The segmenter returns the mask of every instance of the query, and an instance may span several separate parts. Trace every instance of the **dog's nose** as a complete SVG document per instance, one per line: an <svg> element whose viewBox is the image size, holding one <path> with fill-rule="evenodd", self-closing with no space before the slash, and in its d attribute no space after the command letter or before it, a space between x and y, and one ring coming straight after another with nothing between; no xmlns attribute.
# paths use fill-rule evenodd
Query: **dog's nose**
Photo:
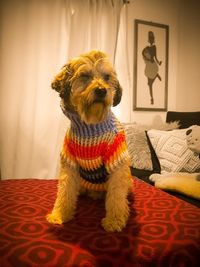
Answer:
<svg viewBox="0 0 200 267"><path fill-rule="evenodd" d="M192 129L190 129L186 131L186 135L189 135L192 131Z"/></svg>
<svg viewBox="0 0 200 267"><path fill-rule="evenodd" d="M96 96L101 97L101 98L105 97L107 92L105 88L96 88L95 91Z"/></svg>

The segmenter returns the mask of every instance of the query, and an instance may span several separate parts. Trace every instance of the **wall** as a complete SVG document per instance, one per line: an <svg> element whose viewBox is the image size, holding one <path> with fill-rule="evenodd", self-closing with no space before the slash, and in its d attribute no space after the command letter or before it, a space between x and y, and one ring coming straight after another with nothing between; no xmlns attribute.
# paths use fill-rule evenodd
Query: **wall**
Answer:
<svg viewBox="0 0 200 267"><path fill-rule="evenodd" d="M179 7L178 30L178 54L177 77L177 91L176 106L178 110L183 111L193 111L200 110L200 50L199 52L200 44L200 0L181 0L181 3Z"/></svg>
<svg viewBox="0 0 200 267"><path fill-rule="evenodd" d="M169 58L168 81L168 110L187 111L200 110L200 100L199 79L198 69L200 69L199 48L200 37L198 35L198 45L196 45L197 37L197 30L199 33L199 20L197 4L199 5L198 0L140 0L131 0L128 9L128 48L130 60L130 72L132 76L131 93L133 100L133 82L134 42L134 20L139 19L169 25ZM159 120L165 122L166 112L138 111L132 111L131 116L131 121L140 122L149 124ZM187 101L189 97L192 101ZM133 105L131 105L131 109L133 110Z"/></svg>

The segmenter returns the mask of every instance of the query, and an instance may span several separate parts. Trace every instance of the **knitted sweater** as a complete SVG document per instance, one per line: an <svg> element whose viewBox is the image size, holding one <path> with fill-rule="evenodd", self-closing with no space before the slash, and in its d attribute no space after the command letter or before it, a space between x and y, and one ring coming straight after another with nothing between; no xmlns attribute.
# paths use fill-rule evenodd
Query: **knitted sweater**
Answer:
<svg viewBox="0 0 200 267"><path fill-rule="evenodd" d="M78 166L81 179L81 185L86 188L98 191L102 191L106 190L105 184L110 174L118 167L129 159L128 152L126 144L124 131L121 125L112 112L110 112L106 120L97 124L85 124L77 113L72 113L64 111L65 115L70 119L71 125L65 137L63 147L61 152L61 156L69 166L71 168Z"/></svg>

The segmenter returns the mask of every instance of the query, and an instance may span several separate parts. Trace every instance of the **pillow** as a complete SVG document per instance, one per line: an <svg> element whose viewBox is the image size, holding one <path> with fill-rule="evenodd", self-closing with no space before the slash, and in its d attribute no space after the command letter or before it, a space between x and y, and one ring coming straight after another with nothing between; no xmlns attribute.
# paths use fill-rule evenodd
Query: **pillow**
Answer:
<svg viewBox="0 0 200 267"><path fill-rule="evenodd" d="M160 173L161 171L161 169L160 164L154 149L152 145L148 135L146 130L145 132L147 139L148 145L151 153L151 157L153 168L154 173Z"/></svg>
<svg viewBox="0 0 200 267"><path fill-rule="evenodd" d="M155 182L155 187L156 187L163 190L174 191L188 196L200 200L200 174L194 173L182 173L177 173L157 174L153 174L148 178L153 182Z"/></svg>
<svg viewBox="0 0 200 267"><path fill-rule="evenodd" d="M158 168L159 163L152 147L151 148L151 143L149 142L145 131L146 131L153 128L152 127L159 129L169 130L171 129L178 128L179 125L177 121L172 123L160 123L157 125L145 125L134 123L123 123L123 125L125 132L128 149L131 159L131 163L133 168L141 170L147 170L151 171L155 170L155 165L156 167L156 172L160 172L160 167Z"/></svg>
<svg viewBox="0 0 200 267"><path fill-rule="evenodd" d="M198 156L195 156L193 152L188 148L186 140L186 133L188 129L181 129L169 131L154 130L154 129L148 131L147 133L149 137L153 147L157 155L161 168L161 173L166 172L196 172L200 171L200 160Z"/></svg>
<svg viewBox="0 0 200 267"><path fill-rule="evenodd" d="M140 169L132 167L131 170L132 175L142 179L144 181L148 183L153 184L153 181L152 183L150 179L149 181L149 176L155 173L160 173L160 169L161 170L159 161L153 147L150 141L146 131L145 132L147 139L148 145L150 150L151 156L152 168L154 169L150 170Z"/></svg>
<svg viewBox="0 0 200 267"><path fill-rule="evenodd" d="M128 149L129 154L131 159L131 164L133 168L148 170L153 170L152 160L151 159L151 153L148 144L144 128L141 126L137 124L124 124L124 127Z"/></svg>

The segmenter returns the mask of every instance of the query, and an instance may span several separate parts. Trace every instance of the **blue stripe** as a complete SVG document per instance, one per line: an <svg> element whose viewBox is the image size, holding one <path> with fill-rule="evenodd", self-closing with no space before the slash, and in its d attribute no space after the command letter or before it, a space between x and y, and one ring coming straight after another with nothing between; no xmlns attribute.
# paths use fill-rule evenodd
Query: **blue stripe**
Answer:
<svg viewBox="0 0 200 267"><path fill-rule="evenodd" d="M75 113L63 111L66 116L70 119L71 123L71 127L73 134L75 134L77 137L84 138L98 137L108 132L117 133L117 129L115 123L115 118L112 112L110 112L110 113L105 121L102 122L97 124L87 124L83 122L78 114L79 113Z"/></svg>
<svg viewBox="0 0 200 267"><path fill-rule="evenodd" d="M85 180L93 184L100 184L106 182L108 175L108 171L107 173L106 169L104 165L99 168L93 171L89 171L85 170L84 169L80 167L79 170L80 176Z"/></svg>

